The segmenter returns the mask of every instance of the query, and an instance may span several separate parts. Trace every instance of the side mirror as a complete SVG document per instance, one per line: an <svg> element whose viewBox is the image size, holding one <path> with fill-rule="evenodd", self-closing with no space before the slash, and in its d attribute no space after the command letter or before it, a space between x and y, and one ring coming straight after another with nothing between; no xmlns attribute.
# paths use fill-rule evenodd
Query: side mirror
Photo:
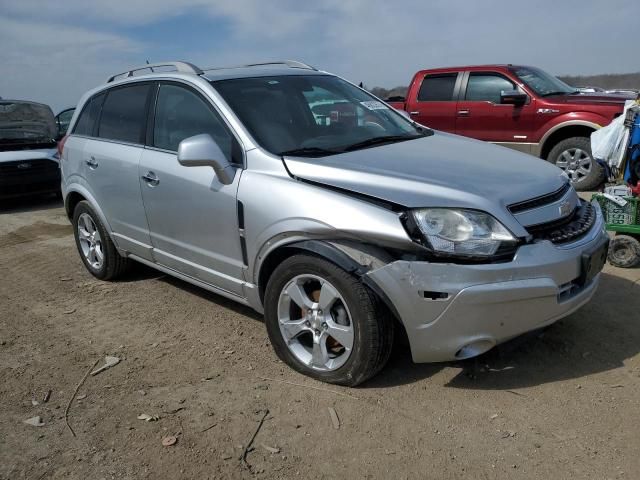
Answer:
<svg viewBox="0 0 640 480"><path fill-rule="evenodd" d="M509 104L519 106L526 104L529 98L528 95L518 90L511 90L507 91L501 91L501 104Z"/></svg>
<svg viewBox="0 0 640 480"><path fill-rule="evenodd" d="M222 184L227 185L231 184L234 180L236 169L228 160L218 145L209 134L201 134L184 139L179 143L177 158L180 164L186 167L203 166L208 166L213 168L218 179Z"/></svg>

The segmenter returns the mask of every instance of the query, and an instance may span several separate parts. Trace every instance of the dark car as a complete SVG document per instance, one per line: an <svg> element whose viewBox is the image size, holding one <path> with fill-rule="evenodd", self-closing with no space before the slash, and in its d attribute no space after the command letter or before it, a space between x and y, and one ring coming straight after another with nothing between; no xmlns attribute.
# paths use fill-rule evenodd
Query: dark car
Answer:
<svg viewBox="0 0 640 480"><path fill-rule="evenodd" d="M34 102L11 100L0 100L0 198L7 198L25 195L48 193L60 194L60 170L57 156L56 141L58 130L54 116L49 106Z"/></svg>

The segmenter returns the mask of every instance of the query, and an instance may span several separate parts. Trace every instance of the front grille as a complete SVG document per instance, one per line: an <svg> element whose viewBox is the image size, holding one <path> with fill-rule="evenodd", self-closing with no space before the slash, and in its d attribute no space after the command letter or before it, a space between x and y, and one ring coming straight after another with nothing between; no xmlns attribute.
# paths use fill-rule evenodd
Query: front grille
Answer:
<svg viewBox="0 0 640 480"><path fill-rule="evenodd" d="M40 159L35 160L25 160L6 162L0 163L0 175L6 176L7 175L32 175L42 173L49 173L54 172L59 169L58 165L54 160Z"/></svg>
<svg viewBox="0 0 640 480"><path fill-rule="evenodd" d="M545 195L521 202L513 204L508 207L509 211L514 214L524 211L534 209L560 200L567 192L571 187L570 183L565 183L561 188L554 192Z"/></svg>
<svg viewBox="0 0 640 480"><path fill-rule="evenodd" d="M542 224L527 227L528 232L537 240L548 240L553 243L560 244L570 242L578 239L585 235L593 226L596 220L596 209L590 202L582 201L572 214L562 219Z"/></svg>

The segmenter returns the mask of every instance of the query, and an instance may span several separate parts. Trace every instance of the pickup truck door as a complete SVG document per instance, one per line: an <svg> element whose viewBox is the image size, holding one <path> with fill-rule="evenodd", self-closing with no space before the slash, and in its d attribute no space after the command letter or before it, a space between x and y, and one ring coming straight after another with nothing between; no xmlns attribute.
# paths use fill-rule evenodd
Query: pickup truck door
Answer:
<svg viewBox="0 0 640 480"><path fill-rule="evenodd" d="M519 148L520 144L530 142L529 137L532 124L534 105L530 100L524 105L501 104L500 99L502 91L518 89L517 85L510 79L501 73L489 71L472 71L464 74L456 115L456 134L496 143L514 144L509 146L525 150L527 148Z"/></svg>
<svg viewBox="0 0 640 480"><path fill-rule="evenodd" d="M413 120L423 125L447 132L454 133L456 128L456 112L458 93L462 75L458 72L448 72L446 73L427 73L421 80L417 77L407 97L407 110Z"/></svg>
<svg viewBox="0 0 640 480"><path fill-rule="evenodd" d="M154 260L164 266L238 296L243 296L243 261L238 223L236 194L242 170L238 169L233 182L228 185L221 184L210 166L185 167L177 161L178 144L185 138L204 133L210 134L230 160L243 161L239 144L212 104L198 92L187 85L171 82L162 82L157 93L154 118L148 134L147 146L142 154L138 176L152 243Z"/></svg>

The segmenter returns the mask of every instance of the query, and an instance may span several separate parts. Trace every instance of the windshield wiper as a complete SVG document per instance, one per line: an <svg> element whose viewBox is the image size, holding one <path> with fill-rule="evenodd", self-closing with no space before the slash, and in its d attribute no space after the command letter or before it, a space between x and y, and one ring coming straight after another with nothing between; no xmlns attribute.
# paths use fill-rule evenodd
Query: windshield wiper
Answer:
<svg viewBox="0 0 640 480"><path fill-rule="evenodd" d="M360 149L372 146L403 141L419 138L427 136L423 134L417 135L393 135L374 137L342 148L342 150L346 152Z"/></svg>
<svg viewBox="0 0 640 480"><path fill-rule="evenodd" d="M303 147L301 148L293 149L285 151L279 153L280 156L291 156L314 157L319 157L333 155L340 153L340 151L331 150L318 147Z"/></svg>
<svg viewBox="0 0 640 480"><path fill-rule="evenodd" d="M577 91L573 92L561 91L553 91L544 94L540 96L542 97L546 97L556 95L568 95L574 93L578 92Z"/></svg>

